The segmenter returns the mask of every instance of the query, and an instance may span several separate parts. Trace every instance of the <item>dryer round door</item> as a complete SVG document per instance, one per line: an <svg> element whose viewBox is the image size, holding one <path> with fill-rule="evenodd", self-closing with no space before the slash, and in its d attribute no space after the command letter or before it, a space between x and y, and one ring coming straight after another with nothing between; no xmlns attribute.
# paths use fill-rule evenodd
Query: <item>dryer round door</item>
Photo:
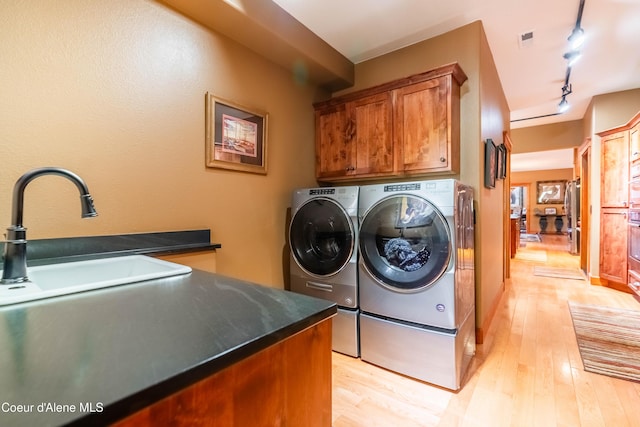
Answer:
<svg viewBox="0 0 640 427"><path fill-rule="evenodd" d="M305 203L294 215L289 230L289 238L292 254L297 264L309 274L317 276L328 276L336 274L344 268L351 259L355 246L355 232L351 219L345 210L333 200L325 198L314 198Z"/></svg>
<svg viewBox="0 0 640 427"><path fill-rule="evenodd" d="M445 273L450 260L452 247L450 231L446 219L438 209L427 200L419 196L398 194L381 200L369 209L365 214L360 225L360 255L366 269L378 283L392 290L403 292L413 292L430 287Z"/></svg>

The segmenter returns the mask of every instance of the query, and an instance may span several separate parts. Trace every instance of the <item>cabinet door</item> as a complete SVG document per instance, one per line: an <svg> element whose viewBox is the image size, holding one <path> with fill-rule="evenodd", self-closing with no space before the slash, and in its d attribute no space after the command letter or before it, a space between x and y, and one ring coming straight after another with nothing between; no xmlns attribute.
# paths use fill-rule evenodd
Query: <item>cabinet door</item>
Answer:
<svg viewBox="0 0 640 427"><path fill-rule="evenodd" d="M352 131L351 128L352 124L347 116L346 107L346 103L315 111L316 129L316 176L319 178L331 178L342 177L355 174L355 163L356 159L355 144L352 143L351 135Z"/></svg>
<svg viewBox="0 0 640 427"><path fill-rule="evenodd" d="M459 125L458 117L452 117L452 112L459 112L459 93L452 94L452 90L460 90L456 84L452 89L451 76L444 76L395 90L396 102L396 121L395 125L396 139L401 147L401 164L399 168L408 173L439 172L457 172L459 152L459 130L454 130L451 124Z"/></svg>
<svg viewBox="0 0 640 427"><path fill-rule="evenodd" d="M632 162L640 160L640 122L634 126L630 130L629 135L630 157L630 162Z"/></svg>
<svg viewBox="0 0 640 427"><path fill-rule="evenodd" d="M627 283L627 209L605 208L601 210L600 267L600 277L615 282L625 284Z"/></svg>
<svg viewBox="0 0 640 427"><path fill-rule="evenodd" d="M629 148L630 170L630 180L640 178L640 121L630 129L629 134Z"/></svg>
<svg viewBox="0 0 640 427"><path fill-rule="evenodd" d="M394 172L394 151L392 133L392 103L391 92L385 92L355 101L349 104L348 109L353 121L351 128L355 142L357 159L356 164L356 175L379 176L389 175Z"/></svg>
<svg viewBox="0 0 640 427"><path fill-rule="evenodd" d="M628 131L624 131L605 136L601 140L602 152L601 195L601 207L627 207L628 203L628 193L629 171L628 154L629 152Z"/></svg>

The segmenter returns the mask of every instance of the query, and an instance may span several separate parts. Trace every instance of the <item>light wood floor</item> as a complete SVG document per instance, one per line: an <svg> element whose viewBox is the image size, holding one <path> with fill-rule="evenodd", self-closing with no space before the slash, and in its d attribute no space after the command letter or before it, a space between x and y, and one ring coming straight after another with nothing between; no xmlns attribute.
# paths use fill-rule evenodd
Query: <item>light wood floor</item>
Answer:
<svg viewBox="0 0 640 427"><path fill-rule="evenodd" d="M512 261L512 276L483 345L479 346L463 388L456 393L405 377L338 353L333 353L333 427L360 426L408 427L413 426L537 426L610 426L615 427L640 426L640 384L591 373L584 371L567 305L568 301L640 310L640 305L631 295L590 284L586 281L533 276L534 265L578 267L580 258L567 253L566 236L543 236L543 243L527 243L527 247L520 249L521 256L535 261L516 259Z"/></svg>

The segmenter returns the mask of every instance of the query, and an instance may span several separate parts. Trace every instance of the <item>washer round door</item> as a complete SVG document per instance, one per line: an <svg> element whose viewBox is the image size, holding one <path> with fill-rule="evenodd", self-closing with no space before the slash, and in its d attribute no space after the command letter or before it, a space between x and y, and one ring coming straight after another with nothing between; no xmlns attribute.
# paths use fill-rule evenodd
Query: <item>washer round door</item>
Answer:
<svg viewBox="0 0 640 427"><path fill-rule="evenodd" d="M289 240L293 256L296 262L303 270L312 275L319 276L331 276L342 270L351 259L355 244L355 232L351 219L345 210L333 200L325 198L314 198L305 203L294 215L289 230Z"/></svg>
<svg viewBox="0 0 640 427"><path fill-rule="evenodd" d="M404 292L414 292L430 287L444 274L450 261L452 244L450 232L445 218L435 206L424 198L412 195L394 195L379 201L366 212L360 225L359 240L362 260L366 269L378 283L392 290Z"/></svg>

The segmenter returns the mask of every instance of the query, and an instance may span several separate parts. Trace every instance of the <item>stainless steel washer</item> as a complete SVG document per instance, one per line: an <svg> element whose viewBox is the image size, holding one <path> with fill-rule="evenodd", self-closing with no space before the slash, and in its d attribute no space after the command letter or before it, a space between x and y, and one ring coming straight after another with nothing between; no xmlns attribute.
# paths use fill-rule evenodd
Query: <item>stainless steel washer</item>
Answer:
<svg viewBox="0 0 640 427"><path fill-rule="evenodd" d="M360 253L359 270L361 353L362 359L398 372L451 389L459 389L461 379L475 351L475 302L473 189L452 179L370 185L360 187L359 208L360 225L359 242Z"/></svg>
<svg viewBox="0 0 640 427"><path fill-rule="evenodd" d="M359 187L355 186L311 188L294 190L292 202L292 217L289 229L291 291L332 301L338 305L338 314L333 320L333 350L355 357L359 357L358 313L357 261L358 221L357 212Z"/></svg>

